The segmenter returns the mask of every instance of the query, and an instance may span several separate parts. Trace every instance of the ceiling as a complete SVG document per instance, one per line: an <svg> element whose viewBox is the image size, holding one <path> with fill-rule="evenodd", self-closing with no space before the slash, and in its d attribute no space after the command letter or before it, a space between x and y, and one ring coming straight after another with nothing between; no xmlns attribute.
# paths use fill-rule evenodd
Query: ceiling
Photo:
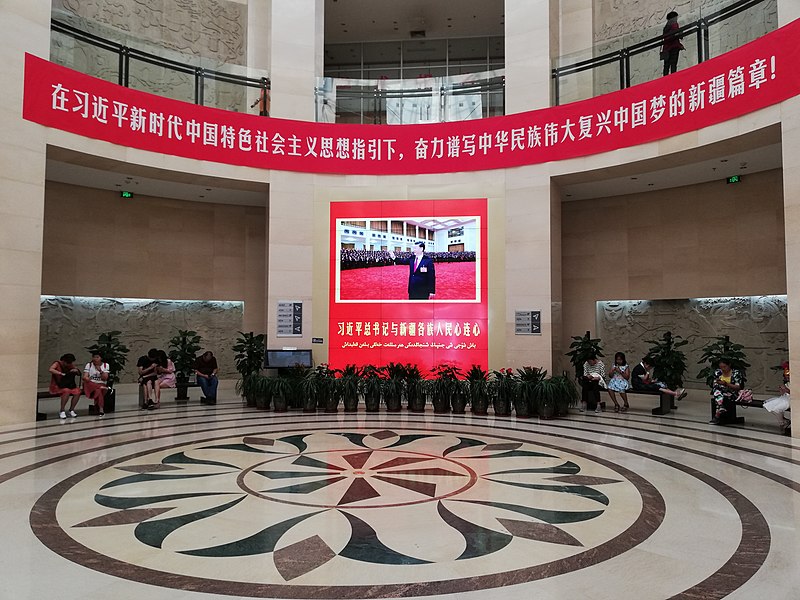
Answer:
<svg viewBox="0 0 800 600"><path fill-rule="evenodd" d="M737 175L741 176L782 167L780 127L775 125L737 137L691 150L647 160L627 163L608 168L554 177L554 181L558 183L563 201L574 201L643 193L715 181L725 181L729 176Z"/></svg>
<svg viewBox="0 0 800 600"><path fill-rule="evenodd" d="M424 37L432 39L495 36L504 36L504 0L325 0L325 44L371 41L405 40L418 37L411 32L424 32Z"/></svg>
<svg viewBox="0 0 800 600"><path fill-rule="evenodd" d="M115 161L49 146L46 164L46 180L74 185L119 192L128 191L136 195L201 202L250 206L266 206L269 194L269 185L265 182L237 180L170 171Z"/></svg>

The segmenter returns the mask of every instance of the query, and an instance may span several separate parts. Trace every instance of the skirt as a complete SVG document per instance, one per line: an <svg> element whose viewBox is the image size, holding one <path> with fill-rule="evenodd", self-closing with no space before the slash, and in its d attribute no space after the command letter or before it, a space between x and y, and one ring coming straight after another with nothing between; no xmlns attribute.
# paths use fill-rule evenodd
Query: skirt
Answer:
<svg viewBox="0 0 800 600"><path fill-rule="evenodd" d="M772 413L781 414L790 408L790 397L787 393L780 396L772 398L764 402L763 408Z"/></svg>
<svg viewBox="0 0 800 600"><path fill-rule="evenodd" d="M626 392L629 388L629 382L625 379L616 375L610 379L608 383L608 388L610 391L621 392Z"/></svg>

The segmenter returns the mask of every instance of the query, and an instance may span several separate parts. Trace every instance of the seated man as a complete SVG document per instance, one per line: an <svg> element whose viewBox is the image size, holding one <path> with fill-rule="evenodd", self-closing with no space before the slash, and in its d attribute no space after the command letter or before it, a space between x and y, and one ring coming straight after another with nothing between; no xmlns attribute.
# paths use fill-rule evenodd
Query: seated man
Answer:
<svg viewBox="0 0 800 600"><path fill-rule="evenodd" d="M201 388L205 400L212 402L216 401L218 382L217 374L218 370L218 364L212 352L207 350L201 356L197 358L194 367L198 384Z"/></svg>
<svg viewBox="0 0 800 600"><path fill-rule="evenodd" d="M683 399L687 394L685 388L678 388L674 390L669 389L664 382L655 381L652 376L652 370L654 366L652 358L645 356L637 366L633 370L631 374L631 382L633 391L659 391L664 394L673 396L678 400Z"/></svg>

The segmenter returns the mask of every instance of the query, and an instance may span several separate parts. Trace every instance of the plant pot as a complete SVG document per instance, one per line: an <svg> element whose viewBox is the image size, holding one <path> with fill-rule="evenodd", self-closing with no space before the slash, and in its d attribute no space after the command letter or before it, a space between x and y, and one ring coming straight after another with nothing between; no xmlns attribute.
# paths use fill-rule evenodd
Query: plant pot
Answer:
<svg viewBox="0 0 800 600"><path fill-rule="evenodd" d="M511 412L511 403L508 399L504 398L495 398L493 401L493 409L496 416L501 416L503 417L510 416Z"/></svg>
<svg viewBox="0 0 800 600"><path fill-rule="evenodd" d="M358 396L345 396L343 400L344 406L344 412L357 412L358 408Z"/></svg>
<svg viewBox="0 0 800 600"><path fill-rule="evenodd" d="M278 395L273 398L274 412L280 413L287 412L288 408L288 404L285 395Z"/></svg>
<svg viewBox="0 0 800 600"><path fill-rule="evenodd" d="M425 409L426 398L424 394L411 393L408 397L408 410L412 412L423 413Z"/></svg>
<svg viewBox="0 0 800 600"><path fill-rule="evenodd" d="M338 394L334 393L329 393L325 399L325 403L324 410L327 413L338 413L339 399Z"/></svg>
<svg viewBox="0 0 800 600"><path fill-rule="evenodd" d="M256 408L263 410L269 410L272 402L272 398L271 394L265 394L256 397Z"/></svg>
<svg viewBox="0 0 800 600"><path fill-rule="evenodd" d="M488 398L484 397L479 397L477 398L473 398L471 402L471 410L473 415L482 416L488 415Z"/></svg>
<svg viewBox="0 0 800 600"><path fill-rule="evenodd" d="M432 402L435 414L445 414L450 412L450 402L449 398L445 398L438 395L433 395Z"/></svg>
<svg viewBox="0 0 800 600"><path fill-rule="evenodd" d="M316 398L310 395L304 397L303 402L302 408L304 413L317 413L317 406L318 402Z"/></svg>
<svg viewBox="0 0 800 600"><path fill-rule="evenodd" d="M378 412L380 408L380 394L370 394L369 396L365 396L365 402L366 412Z"/></svg>
<svg viewBox="0 0 800 600"><path fill-rule="evenodd" d="M388 396L386 399L386 406L387 412L400 412L402 407L401 399L399 395L394 396Z"/></svg>
<svg viewBox="0 0 800 600"><path fill-rule="evenodd" d="M463 394L457 393L451 398L451 402L452 412L455 414L466 414L466 400Z"/></svg>
<svg viewBox="0 0 800 600"><path fill-rule="evenodd" d="M518 418L531 418L531 410L530 403L526 400L519 399L514 403L515 415Z"/></svg>
<svg viewBox="0 0 800 600"><path fill-rule="evenodd" d="M256 394L250 393L245 396L246 404L247 407L256 407L257 405L257 400L255 395Z"/></svg>
<svg viewBox="0 0 800 600"><path fill-rule="evenodd" d="M539 417L546 420L553 419L555 416L556 410L555 403L551 401L541 402L538 407L538 411Z"/></svg>

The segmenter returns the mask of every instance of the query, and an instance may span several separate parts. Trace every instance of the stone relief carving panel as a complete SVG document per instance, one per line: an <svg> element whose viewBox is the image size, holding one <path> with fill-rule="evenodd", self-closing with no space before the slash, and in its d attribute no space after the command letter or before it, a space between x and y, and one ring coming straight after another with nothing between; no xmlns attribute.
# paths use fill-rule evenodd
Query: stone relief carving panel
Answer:
<svg viewBox="0 0 800 600"><path fill-rule="evenodd" d="M243 322L243 303L227 301L124 300L104 298L66 297L48 297L41 299L39 369L39 386L46 386L49 382L48 369L53 360L68 352L75 354L81 366L89 360L85 348L95 342L99 333L115 330L121 331L120 339L130 350L121 380L124 384L137 381L135 362L153 346L168 352L167 341L181 329L196 330L202 337L201 347L213 351L218 361L221 378L237 378L231 347Z"/></svg>
<svg viewBox="0 0 800 600"><path fill-rule="evenodd" d="M53 0L53 16L83 30L107 39L181 63L230 73L228 65L246 65L247 3L220 0L156 0ZM50 60L112 82L118 80L118 58L116 54L76 40L63 34L53 33ZM194 76L158 67L132 58L129 71L130 87L183 101L194 102ZM205 78L204 105L242 112L246 110L246 91L238 86L217 83L214 79ZM235 72L245 73L241 68Z"/></svg>
<svg viewBox="0 0 800 600"><path fill-rule="evenodd" d="M788 328L786 296L754 296L748 297L671 300L612 301L597 301L597 333L603 340L604 352L608 358L618 351L624 352L632 365L645 354L650 346L647 340L659 339L667 330L688 340L689 344L681 349L687 354L689 367L686 382L689 387L704 388L706 384L695 377L703 366L698 364L704 346L714 337L728 335L732 341L744 346L748 362L752 365L747 371L747 386L759 393L775 392L782 379L770 369L788 358Z"/></svg>

